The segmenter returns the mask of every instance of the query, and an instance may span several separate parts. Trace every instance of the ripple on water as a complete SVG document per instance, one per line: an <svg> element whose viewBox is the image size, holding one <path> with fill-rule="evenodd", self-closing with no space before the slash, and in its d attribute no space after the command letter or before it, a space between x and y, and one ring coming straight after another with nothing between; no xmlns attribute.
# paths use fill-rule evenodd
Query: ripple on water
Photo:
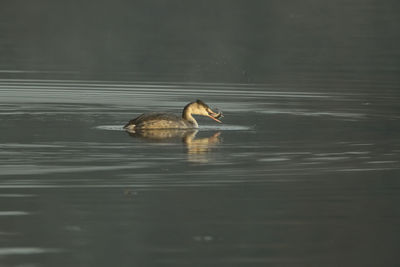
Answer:
<svg viewBox="0 0 400 267"><path fill-rule="evenodd" d="M235 125L231 125L226 124L222 125L210 125L200 126L200 131L205 130L203 131L212 130L232 131L243 131L252 130L252 127L247 126Z"/></svg>
<svg viewBox="0 0 400 267"><path fill-rule="evenodd" d="M345 119L352 119L354 120L361 119L365 118L366 115L361 113L343 112L333 112L335 111L329 112L316 111L296 110L290 110L276 109L274 110L265 110L259 111L259 113L266 114L281 114L299 116L321 117L329 117Z"/></svg>
<svg viewBox="0 0 400 267"><path fill-rule="evenodd" d="M34 197L37 195L31 194L0 194L0 198L21 198L30 197Z"/></svg>
<svg viewBox="0 0 400 267"><path fill-rule="evenodd" d="M234 125L215 125L217 126L211 125L210 125L199 126L201 127L197 130L204 131L212 131L216 130L227 131L245 131L250 130L253 128L248 126ZM123 126L121 125L99 125L101 126L96 126L95 128L100 130L117 131L124 131Z"/></svg>
<svg viewBox="0 0 400 267"><path fill-rule="evenodd" d="M0 256L20 255L30 255L34 254L53 253L62 252L62 250L60 249L49 248L31 247L8 247L4 248L0 248Z"/></svg>
<svg viewBox="0 0 400 267"><path fill-rule="evenodd" d="M82 172L105 171L111 171L127 169L136 169L146 167L149 165L145 163L135 163L135 165L121 165L113 166L115 165L95 166L96 165L88 166L47 166L45 167L41 165L21 165L23 164L15 165L3 165L2 168L3 169L1 175L22 175L43 174L66 173Z"/></svg>
<svg viewBox="0 0 400 267"><path fill-rule="evenodd" d="M99 125L101 126L96 126L95 128L100 130L117 131L124 131L123 126L124 125Z"/></svg>
<svg viewBox="0 0 400 267"><path fill-rule="evenodd" d="M21 211L0 211L0 216L20 216L27 215L31 214L29 212Z"/></svg>

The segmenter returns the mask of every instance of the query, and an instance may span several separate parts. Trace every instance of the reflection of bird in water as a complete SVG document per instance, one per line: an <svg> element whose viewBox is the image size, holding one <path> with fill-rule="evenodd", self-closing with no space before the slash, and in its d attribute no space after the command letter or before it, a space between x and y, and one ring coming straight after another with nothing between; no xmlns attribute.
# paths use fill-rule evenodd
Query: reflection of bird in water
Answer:
<svg viewBox="0 0 400 267"><path fill-rule="evenodd" d="M128 132L130 136L139 138L144 139L147 141L154 142L175 142L181 140L186 144L185 140L189 138L194 138L198 130L196 129L139 129L135 131L126 131Z"/></svg>
<svg viewBox="0 0 400 267"><path fill-rule="evenodd" d="M187 151L188 156L190 161L199 162L208 162L210 155L207 153L210 152L212 147L218 145L221 141L220 137L221 133L218 132L209 137L200 138L196 138L198 131L197 129L148 129L146 130L128 131L129 135L136 138L141 138L147 141L153 142L172 143L181 141L185 144Z"/></svg>
<svg viewBox="0 0 400 267"><path fill-rule="evenodd" d="M211 147L221 142L220 137L221 134L222 133L218 132L216 133L210 137L206 138L195 138L196 133L195 133L188 137L184 139L184 143L186 144L188 151L189 154L202 154L210 151Z"/></svg>
<svg viewBox="0 0 400 267"><path fill-rule="evenodd" d="M217 113L211 110L211 108L201 100L197 100L186 105L183 110L182 117L177 116L173 114L167 113L151 113L143 114L136 118L129 121L123 128L130 132L134 132L139 130L154 129L194 129L198 128L198 123L192 115L200 115L209 117L220 123L222 122L218 118L223 117L221 112Z"/></svg>
<svg viewBox="0 0 400 267"><path fill-rule="evenodd" d="M215 144L219 143L219 137L221 133L219 131L210 137L206 138L196 138L198 131L197 129L149 129L147 130L139 130L135 132L128 132L130 136L137 138L145 139L147 141L153 142L172 143L176 142L180 140L185 144L186 144L189 150L198 150L207 151L199 147L207 147L208 145Z"/></svg>

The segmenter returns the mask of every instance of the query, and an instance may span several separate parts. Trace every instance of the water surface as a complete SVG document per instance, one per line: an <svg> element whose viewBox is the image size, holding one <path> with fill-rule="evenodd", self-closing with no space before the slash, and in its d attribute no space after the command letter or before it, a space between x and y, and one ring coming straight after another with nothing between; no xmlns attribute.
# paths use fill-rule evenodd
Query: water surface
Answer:
<svg viewBox="0 0 400 267"><path fill-rule="evenodd" d="M39 263L48 266L171 265L248 266L283 265L287 266L379 264L381 258L394 263L399 237L398 226L400 215L398 207L400 158L398 92L388 90L386 94L374 91L329 92L298 87L279 89L274 85L171 83L146 83L44 80L0 80L1 114L0 165L0 256L3 263L10 266ZM135 116L146 111L167 111L180 113L183 106L197 97L224 111L223 125L210 120L199 118L200 129L189 143L181 138L154 140L132 136L122 130L122 125ZM363 81L347 81L357 89Z"/></svg>

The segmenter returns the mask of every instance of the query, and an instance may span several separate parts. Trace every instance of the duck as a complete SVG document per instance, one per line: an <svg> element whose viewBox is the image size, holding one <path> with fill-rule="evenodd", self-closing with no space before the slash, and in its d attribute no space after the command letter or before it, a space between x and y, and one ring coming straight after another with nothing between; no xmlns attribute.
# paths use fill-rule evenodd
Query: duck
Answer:
<svg viewBox="0 0 400 267"><path fill-rule="evenodd" d="M132 132L145 130L166 129L195 129L200 128L196 120L192 115L199 115L208 117L219 123L223 123L218 119L223 117L222 112L214 112L206 103L201 100L196 100L196 101L188 103L183 109L181 117L171 113L157 113L155 112L145 113L129 121L123 128L128 131Z"/></svg>

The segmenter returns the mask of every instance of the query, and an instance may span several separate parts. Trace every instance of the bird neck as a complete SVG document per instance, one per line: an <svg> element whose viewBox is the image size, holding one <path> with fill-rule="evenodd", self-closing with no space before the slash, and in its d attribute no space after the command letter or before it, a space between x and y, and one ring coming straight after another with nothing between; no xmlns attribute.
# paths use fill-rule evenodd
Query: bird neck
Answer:
<svg viewBox="0 0 400 267"><path fill-rule="evenodd" d="M198 126L198 124L194 117L192 115L192 111L190 105L186 105L184 109L182 114L182 118L187 121L191 123L196 129Z"/></svg>

